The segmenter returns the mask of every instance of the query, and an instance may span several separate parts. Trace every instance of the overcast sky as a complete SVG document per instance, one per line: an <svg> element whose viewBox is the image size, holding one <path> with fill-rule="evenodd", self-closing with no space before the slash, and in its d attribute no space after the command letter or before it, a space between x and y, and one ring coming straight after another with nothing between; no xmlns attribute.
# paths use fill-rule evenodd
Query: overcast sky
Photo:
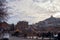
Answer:
<svg viewBox="0 0 60 40"><path fill-rule="evenodd" d="M7 0L8 4L7 2L8 12L8 13L12 13L8 16L10 16L8 20L8 23L15 23L15 24L19 21L28 21L30 25L31 24L34 23L45 20L45 19L50 17L52 15L55 17L59 17L60 15L60 0Z"/></svg>

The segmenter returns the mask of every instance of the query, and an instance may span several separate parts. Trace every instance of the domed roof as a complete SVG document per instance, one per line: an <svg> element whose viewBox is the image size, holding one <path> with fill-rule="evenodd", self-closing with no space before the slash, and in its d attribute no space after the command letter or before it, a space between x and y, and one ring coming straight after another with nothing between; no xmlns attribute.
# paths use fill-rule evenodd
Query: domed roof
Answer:
<svg viewBox="0 0 60 40"><path fill-rule="evenodd" d="M57 19L55 17L51 16L51 17L43 21L55 21Z"/></svg>

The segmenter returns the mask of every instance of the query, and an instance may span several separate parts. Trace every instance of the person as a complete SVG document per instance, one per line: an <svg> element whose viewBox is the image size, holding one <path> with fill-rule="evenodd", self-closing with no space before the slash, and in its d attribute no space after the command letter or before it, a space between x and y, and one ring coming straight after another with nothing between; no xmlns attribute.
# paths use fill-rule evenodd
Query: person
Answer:
<svg viewBox="0 0 60 40"><path fill-rule="evenodd" d="M56 34L54 34L54 40L58 40L58 35Z"/></svg>
<svg viewBox="0 0 60 40"><path fill-rule="evenodd" d="M9 40L9 33L3 33L3 40Z"/></svg>
<svg viewBox="0 0 60 40"><path fill-rule="evenodd" d="M60 40L60 33L58 33L58 40Z"/></svg>

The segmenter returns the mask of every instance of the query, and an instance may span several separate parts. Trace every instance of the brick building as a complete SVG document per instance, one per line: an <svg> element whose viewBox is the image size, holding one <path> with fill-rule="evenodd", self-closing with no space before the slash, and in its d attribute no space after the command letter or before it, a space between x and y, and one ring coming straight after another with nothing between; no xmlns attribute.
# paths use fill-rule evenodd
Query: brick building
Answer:
<svg viewBox="0 0 60 40"><path fill-rule="evenodd" d="M0 22L0 29L9 30L9 24L5 22Z"/></svg>
<svg viewBox="0 0 60 40"><path fill-rule="evenodd" d="M28 27L28 22L24 21L19 21L16 26L16 29L19 29L19 31L23 31L27 29Z"/></svg>

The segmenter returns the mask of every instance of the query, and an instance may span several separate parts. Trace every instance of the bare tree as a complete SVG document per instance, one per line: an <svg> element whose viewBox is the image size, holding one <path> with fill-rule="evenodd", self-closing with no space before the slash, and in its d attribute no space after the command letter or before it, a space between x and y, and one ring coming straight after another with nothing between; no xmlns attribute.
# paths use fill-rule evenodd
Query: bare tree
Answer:
<svg viewBox="0 0 60 40"><path fill-rule="evenodd" d="M0 0L0 22L6 20L7 15L6 4L6 0Z"/></svg>

